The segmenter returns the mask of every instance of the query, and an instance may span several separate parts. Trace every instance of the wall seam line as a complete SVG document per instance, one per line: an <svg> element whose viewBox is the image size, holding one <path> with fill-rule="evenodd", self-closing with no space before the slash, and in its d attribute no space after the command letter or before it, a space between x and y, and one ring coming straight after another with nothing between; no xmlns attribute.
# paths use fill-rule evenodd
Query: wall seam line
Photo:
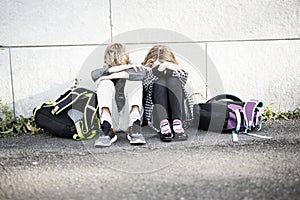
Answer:
<svg viewBox="0 0 300 200"><path fill-rule="evenodd" d="M10 73L11 89L13 109L13 115L14 119L16 117L15 102L15 94L14 87L13 74L12 59L11 53L11 49L9 47L9 57Z"/></svg>
<svg viewBox="0 0 300 200"><path fill-rule="evenodd" d="M111 38L111 44L113 41L113 30L112 15L112 4L111 0L109 0L109 14L110 28L110 38L111 36L110 40Z"/></svg>
<svg viewBox="0 0 300 200"><path fill-rule="evenodd" d="M205 94L205 98L208 99L208 60L207 62L208 58L207 45L207 43L205 43L205 74L206 72L205 77L206 87Z"/></svg>
<svg viewBox="0 0 300 200"><path fill-rule="evenodd" d="M281 41L300 41L300 38L280 38L276 39L262 39L242 40L227 40L209 41L203 40L202 42L201 40L195 41L169 41L167 42L161 41L158 43L165 44L182 44L192 43L190 44L197 43L224 43L243 42L262 42ZM43 47L66 47L89 46L93 46L108 45L105 43L93 43L89 44L63 44L61 45L57 44L49 45L51 44L39 45L0 45L0 48L24 48ZM148 44L155 44L158 42L153 41L151 42L124 42L124 44L129 45ZM112 26L113 28L112 21L111 24L111 42L112 40L113 36Z"/></svg>

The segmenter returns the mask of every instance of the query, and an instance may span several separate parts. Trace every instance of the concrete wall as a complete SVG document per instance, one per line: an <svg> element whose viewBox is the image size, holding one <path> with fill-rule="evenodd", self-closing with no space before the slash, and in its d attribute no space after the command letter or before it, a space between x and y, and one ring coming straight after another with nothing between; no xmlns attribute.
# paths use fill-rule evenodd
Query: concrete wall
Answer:
<svg viewBox="0 0 300 200"><path fill-rule="evenodd" d="M89 69L101 65L104 46L111 41L123 40L132 52L133 61L139 62L143 59L144 53L155 43L165 43L175 49L181 63L187 67L190 72L198 102L204 100L199 97L199 93L208 98L216 94L226 92L234 94L244 99L253 98L261 99L267 104L273 103L274 108L281 111L292 110L300 106L300 97L299 93L300 81L300 0L251 0L247 1L231 0L151 0L87 0L1 0L0 5L1 12L0 19L0 60L1 99L11 105L17 115L29 116L36 105L44 101L56 98L73 84L75 76L80 77L80 82L89 82ZM148 34L142 34L144 30L148 30Z"/></svg>

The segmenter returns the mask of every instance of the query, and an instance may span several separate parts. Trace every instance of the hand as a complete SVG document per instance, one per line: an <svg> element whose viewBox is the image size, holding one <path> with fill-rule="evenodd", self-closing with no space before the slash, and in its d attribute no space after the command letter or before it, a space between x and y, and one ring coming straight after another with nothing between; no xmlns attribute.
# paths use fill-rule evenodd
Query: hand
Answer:
<svg viewBox="0 0 300 200"><path fill-rule="evenodd" d="M166 67L167 69L175 71L180 73L184 73L182 67L179 66L179 65L169 62L165 62L160 65L162 65Z"/></svg>
<svg viewBox="0 0 300 200"><path fill-rule="evenodd" d="M153 68L154 67L158 66L157 70L161 72L166 70L166 65L163 65L160 61L156 60L153 64Z"/></svg>
<svg viewBox="0 0 300 200"><path fill-rule="evenodd" d="M131 68L134 69L136 72L146 70L146 68L144 66L140 65L131 65L130 69Z"/></svg>

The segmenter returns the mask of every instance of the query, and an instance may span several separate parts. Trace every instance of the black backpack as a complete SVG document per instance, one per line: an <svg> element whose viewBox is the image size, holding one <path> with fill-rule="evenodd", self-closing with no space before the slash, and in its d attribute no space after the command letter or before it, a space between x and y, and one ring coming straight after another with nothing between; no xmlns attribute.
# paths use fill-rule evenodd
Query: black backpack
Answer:
<svg viewBox="0 0 300 200"><path fill-rule="evenodd" d="M76 89L69 90L63 94L55 101L50 101L43 103L39 105L33 110L35 123L41 128L55 136L66 138L73 138L74 140L89 139L93 138L97 134L100 129L100 122L98 114L98 105L96 95L96 93L91 91L84 88L74 88Z"/></svg>
<svg viewBox="0 0 300 200"><path fill-rule="evenodd" d="M251 100L244 102L239 98L233 95L227 94L221 94L223 95L218 95L209 100L205 103L194 104L194 111L195 125L201 130L218 132L227 133L232 133L234 143L238 141L237 133L241 133L262 138L270 139L272 137L263 136L251 133L250 132L254 130L259 131L262 125L262 116L264 112L263 102L256 100Z"/></svg>

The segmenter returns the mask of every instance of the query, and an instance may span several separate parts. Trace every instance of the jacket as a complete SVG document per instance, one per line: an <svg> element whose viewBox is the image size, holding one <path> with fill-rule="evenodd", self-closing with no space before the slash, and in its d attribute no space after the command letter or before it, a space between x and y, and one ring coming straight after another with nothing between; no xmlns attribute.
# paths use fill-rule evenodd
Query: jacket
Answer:
<svg viewBox="0 0 300 200"><path fill-rule="evenodd" d="M186 129L192 122L193 118L193 101L192 97L188 92L187 87L188 87L186 83L187 81L188 76L188 72L184 71L183 73L176 72L171 70L167 70L166 73L161 72L157 70L157 67L153 68L147 72L146 76L143 81L143 90L144 96L143 94L144 115L144 119L148 125L156 131L159 132L159 122L156 122L153 118L153 110L154 106L153 99L153 86L154 82L158 80L160 77L165 76L170 76L177 77L180 81L182 86L183 94L183 106L182 110L183 114L183 125ZM145 122L142 123L145 125Z"/></svg>

